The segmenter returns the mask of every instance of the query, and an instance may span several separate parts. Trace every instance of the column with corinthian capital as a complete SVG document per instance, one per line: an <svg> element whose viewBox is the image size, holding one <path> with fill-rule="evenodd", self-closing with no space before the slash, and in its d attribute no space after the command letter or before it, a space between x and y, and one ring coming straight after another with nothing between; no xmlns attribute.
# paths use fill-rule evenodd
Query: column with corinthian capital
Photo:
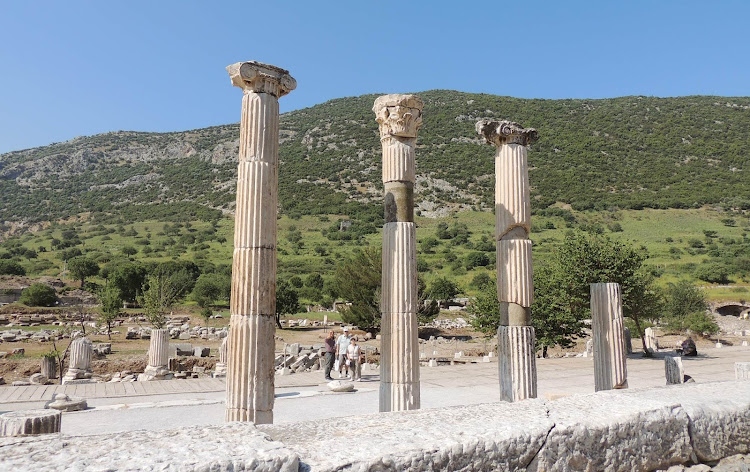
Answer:
<svg viewBox="0 0 750 472"><path fill-rule="evenodd" d="M273 423L276 264L279 122L279 98L296 88L296 82L285 69L253 61L233 64L227 67L232 83L243 90L238 171L230 310L231 317L228 343L227 374L226 421L248 421L258 424Z"/></svg>
<svg viewBox="0 0 750 472"><path fill-rule="evenodd" d="M419 409L420 404L419 361L417 310L417 276L413 189L415 180L415 148L417 132L422 123L422 100L414 95L391 94L379 97L373 107L379 127L383 153L383 178L385 194L384 208L385 220L383 236L381 312L381 351L379 408L381 412Z"/></svg>
<svg viewBox="0 0 750 472"><path fill-rule="evenodd" d="M534 329L530 324L530 309L533 299L531 243L528 237L530 230L530 195L528 174L527 145L537 139L537 131L531 128L526 129L516 122L481 120L476 125L476 130L486 141L497 148L495 163L496 179L495 210L496 214L496 229L497 291L500 304L500 326L498 330L498 356L501 399L505 401L517 401L537 397L537 388Z"/></svg>

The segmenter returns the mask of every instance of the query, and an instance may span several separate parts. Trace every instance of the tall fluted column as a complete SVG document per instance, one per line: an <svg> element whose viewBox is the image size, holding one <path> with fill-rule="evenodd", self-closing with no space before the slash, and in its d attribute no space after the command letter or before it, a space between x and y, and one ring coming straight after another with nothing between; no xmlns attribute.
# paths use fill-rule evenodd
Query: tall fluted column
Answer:
<svg viewBox="0 0 750 472"><path fill-rule="evenodd" d="M517 401L537 397L537 388L535 353L535 331L530 325L530 308L533 301L532 260L532 246L528 237L530 230L530 195L528 174L527 145L537 139L536 129L525 129L516 122L480 120L476 125L477 132L490 144L496 146L497 152L495 161L496 179L495 207L496 221L497 294L500 305L500 327L498 331L498 356L501 399L505 401Z"/></svg>
<svg viewBox="0 0 750 472"><path fill-rule="evenodd" d="M274 357L276 262L276 231L278 180L279 115L278 98L296 88L296 82L285 69L251 61L233 64L227 67L233 85L243 89L242 111L240 127L240 139L230 311L231 317L228 343L226 421L250 421L257 424L272 423L274 398Z"/></svg>
<svg viewBox="0 0 750 472"><path fill-rule="evenodd" d="M148 364L143 374L138 376L138 381L162 380L171 378L168 367L169 355L169 331L166 329L152 329L148 354Z"/></svg>
<svg viewBox="0 0 750 472"><path fill-rule="evenodd" d="M628 388L627 375L625 339L620 285L616 283L595 283L590 285L592 322L595 389L595 391Z"/></svg>
<svg viewBox="0 0 750 472"><path fill-rule="evenodd" d="M79 379L88 379L92 377L91 364L93 349L92 341L84 337L73 340L70 345L70 360L68 369L62 381L63 385Z"/></svg>
<svg viewBox="0 0 750 472"><path fill-rule="evenodd" d="M383 179L385 191L382 265L381 320L381 372L379 406L380 412L420 409L419 357L417 311L417 277L413 190L415 179L415 148L417 132L421 125L423 104L420 98L414 95L391 94L379 97L372 107L379 125L383 154Z"/></svg>

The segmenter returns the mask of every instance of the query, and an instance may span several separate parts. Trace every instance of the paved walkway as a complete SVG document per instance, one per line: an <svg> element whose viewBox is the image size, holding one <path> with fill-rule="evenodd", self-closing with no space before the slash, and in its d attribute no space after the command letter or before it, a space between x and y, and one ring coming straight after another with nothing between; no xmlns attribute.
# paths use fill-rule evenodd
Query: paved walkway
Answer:
<svg viewBox="0 0 750 472"><path fill-rule="evenodd" d="M181 380L103 384L83 384L62 386L0 387L0 411L40 408L58 391L88 399L89 409L85 411L64 413L62 432L80 434L127 431L138 429L164 429L222 423L224 416L224 379L187 379ZM274 410L274 423L280 424L325 418L377 413L379 381L378 370L363 371L363 381L355 383L357 391L353 393L335 394L327 390L321 372L276 376L276 400ZM420 369L422 408L433 408L492 402L499 399L497 362L425 368ZM593 358L537 359L539 398L594 392ZM726 347L701 351L701 357L683 359L685 372L699 383L734 379L734 362L750 362L750 347ZM628 360L629 388L664 386L664 358L646 359L634 354Z"/></svg>

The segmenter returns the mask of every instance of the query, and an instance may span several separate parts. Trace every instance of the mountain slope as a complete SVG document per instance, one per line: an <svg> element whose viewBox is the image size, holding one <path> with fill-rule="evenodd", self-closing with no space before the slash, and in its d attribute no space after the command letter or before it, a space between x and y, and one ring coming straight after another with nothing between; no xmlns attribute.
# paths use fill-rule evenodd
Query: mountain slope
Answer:
<svg viewBox="0 0 750 472"><path fill-rule="evenodd" d="M473 126L478 119L509 119L539 130L540 139L529 151L533 206L537 210L561 201L577 209L636 208L684 208L719 203L750 209L750 99L700 96L674 98L628 97L598 100L532 100L440 90L419 93L425 103L424 123L419 133L417 156L418 180L416 189L418 209L425 215L441 215L466 208L492 209L494 148L479 141ZM5 224L47 221L87 213L129 220L191 218L211 219L233 208L239 128L236 124L174 133L113 132L0 155L0 218ZM371 106L377 94L333 100L317 106L284 114L281 119L280 201L283 213L378 213L382 186L379 136Z"/></svg>

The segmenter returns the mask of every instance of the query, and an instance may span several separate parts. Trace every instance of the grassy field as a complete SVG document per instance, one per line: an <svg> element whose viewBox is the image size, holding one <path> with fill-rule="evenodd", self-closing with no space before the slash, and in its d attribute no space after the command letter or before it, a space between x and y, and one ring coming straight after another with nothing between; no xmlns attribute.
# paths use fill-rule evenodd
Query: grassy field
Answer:
<svg viewBox="0 0 750 472"><path fill-rule="evenodd" d="M729 222L725 213L709 209L685 210L633 210L596 213L573 213L577 221L568 224L562 217L535 216L533 222L534 263L539 264L547 260L568 231L575 228L586 228L645 249L649 255L647 262L659 276L658 283L662 285L686 278L704 287L709 299L747 299L749 282L739 273L730 274L732 286L707 284L695 278L694 269L709 260L709 249L747 240L750 219L736 216ZM81 243L73 246L103 262L121 255L123 248L130 247L138 251L131 259L148 263L182 259L195 261L198 265L231 266L233 221L224 217L214 224L197 221L177 226L154 221L122 225L60 224L36 233L5 241L0 249L18 246L37 251L37 258L20 260L30 276L44 275L67 278L62 257L64 249L53 249L53 239L64 241L64 231L74 231ZM493 247L494 217L491 213L464 212L440 219L417 218L418 258L422 276L428 284L437 277L446 277L455 281L467 296L475 293L470 281L479 273L493 274L495 261ZM380 245L380 233L371 233L358 240L331 240L322 232L338 223L344 216L304 216L295 220L283 215L278 221L278 278L287 278L297 275L304 279L309 274L317 273L330 280L339 265L357 248ZM457 244L454 239L439 239L438 234L440 224L465 226L469 241ZM487 265L467 268L467 256L477 252L485 253ZM104 279L93 277L92 281L102 284ZM705 247L695 249L696 241Z"/></svg>

